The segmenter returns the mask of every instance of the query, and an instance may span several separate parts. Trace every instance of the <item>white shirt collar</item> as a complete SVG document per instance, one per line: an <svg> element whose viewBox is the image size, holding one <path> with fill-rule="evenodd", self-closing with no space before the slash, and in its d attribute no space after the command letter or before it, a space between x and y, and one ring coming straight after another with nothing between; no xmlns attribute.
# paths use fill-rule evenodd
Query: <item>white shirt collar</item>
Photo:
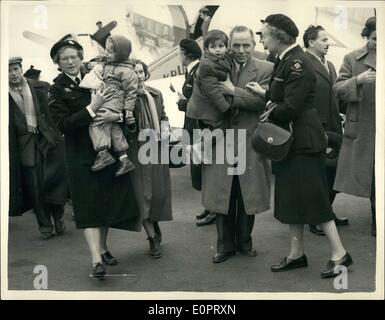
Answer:
<svg viewBox="0 0 385 320"><path fill-rule="evenodd" d="M286 49L279 55L279 59L282 60L282 59L286 53L298 45L295 43L291 45Z"/></svg>
<svg viewBox="0 0 385 320"><path fill-rule="evenodd" d="M78 74L74 76L75 75L70 75L66 73L65 73L72 81L76 83L76 78L78 77L81 81L81 76L80 71Z"/></svg>
<svg viewBox="0 0 385 320"><path fill-rule="evenodd" d="M198 58L197 60L195 60L189 64L186 68L188 73L190 73L194 66L198 64L200 61Z"/></svg>

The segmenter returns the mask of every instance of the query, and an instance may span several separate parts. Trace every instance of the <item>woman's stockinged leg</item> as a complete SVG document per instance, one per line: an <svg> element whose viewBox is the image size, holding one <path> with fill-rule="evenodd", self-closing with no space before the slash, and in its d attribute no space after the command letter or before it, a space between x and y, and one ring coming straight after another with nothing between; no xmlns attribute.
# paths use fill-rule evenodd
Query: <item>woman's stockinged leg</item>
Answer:
<svg viewBox="0 0 385 320"><path fill-rule="evenodd" d="M335 260L335 261L340 259L346 254L346 250L344 248L339 236L339 234L335 224L334 220L333 220L320 224L320 226L324 232L329 242L329 243L331 250L331 260Z"/></svg>
<svg viewBox="0 0 385 320"><path fill-rule="evenodd" d="M304 229L304 225L299 225L295 224L297 225L290 225L290 229L291 247L290 253L287 257L291 259L296 259L303 256L304 254L304 245L303 241Z"/></svg>
<svg viewBox="0 0 385 320"><path fill-rule="evenodd" d="M102 262L101 255L101 245L100 247L101 239L101 232L100 228L87 228L85 229L84 230L84 234L91 253L93 266L94 265L99 262L101 263Z"/></svg>
<svg viewBox="0 0 385 320"><path fill-rule="evenodd" d="M109 228L107 227L102 227L100 228L101 236L100 241L101 253L105 253L106 252L110 250L108 250L107 241L107 237Z"/></svg>
<svg viewBox="0 0 385 320"><path fill-rule="evenodd" d="M146 220L143 220L143 226L148 237L150 238L154 238L155 234L154 226L152 222L148 219L144 219Z"/></svg>

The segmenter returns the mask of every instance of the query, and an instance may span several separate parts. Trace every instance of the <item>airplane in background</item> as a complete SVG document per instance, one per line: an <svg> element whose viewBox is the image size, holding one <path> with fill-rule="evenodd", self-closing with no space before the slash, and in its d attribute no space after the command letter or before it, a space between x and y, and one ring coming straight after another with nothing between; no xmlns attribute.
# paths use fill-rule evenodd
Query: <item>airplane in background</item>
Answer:
<svg viewBox="0 0 385 320"><path fill-rule="evenodd" d="M125 5L125 11L117 10L108 13L103 19L113 18L114 20L92 34L83 33L66 35L80 42L85 50L85 60L88 61L104 51L102 40L110 33L117 33L125 35L133 42L133 50L132 57L139 58L148 64L151 75L147 85L155 87L163 92L166 111L173 127L183 127L184 114L177 109L176 104L177 95L170 90L170 83L177 91L181 91L185 70L180 61L178 44L182 38L193 38L202 46L202 33L201 29L202 21L199 14L202 3L185 5L161 5L153 6L144 5ZM321 24L330 35L331 43L328 58L339 70L344 54L360 46L365 42L359 35L367 18L375 15L375 8L347 8L342 6L328 7L315 7L312 2L304 3L298 8L288 1L274 1L265 6L259 2L240 2L206 6L210 10L212 17L209 29L220 29L228 34L233 27L240 24L250 27L257 32L262 25L260 20L273 13L283 13L291 17L296 23L300 32L300 36L297 42L302 45L302 35L305 29L311 24ZM23 37L50 48L55 41L47 38L42 35L26 31ZM257 43L254 56L264 59L267 55L256 36ZM77 22L75 28L80 30L84 27L81 22ZM95 20L99 19L103 16L97 16Z"/></svg>

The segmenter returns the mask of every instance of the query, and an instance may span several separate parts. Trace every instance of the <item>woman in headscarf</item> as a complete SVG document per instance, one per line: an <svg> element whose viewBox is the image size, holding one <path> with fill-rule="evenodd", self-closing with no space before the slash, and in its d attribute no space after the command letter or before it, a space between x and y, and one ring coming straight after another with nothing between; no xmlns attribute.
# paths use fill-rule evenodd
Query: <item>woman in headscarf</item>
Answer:
<svg viewBox="0 0 385 320"><path fill-rule="evenodd" d="M371 202L372 216L372 235L376 236L375 195L374 163L375 153L375 91L376 69L376 17L371 17L366 21L365 26L361 32L361 36L366 38L367 42L364 46L349 53L345 56L334 88L339 99L348 104L347 109L345 127L342 145L338 162L334 189L349 194L361 197L370 198Z"/></svg>
<svg viewBox="0 0 385 320"><path fill-rule="evenodd" d="M167 163L161 164L162 141L169 140L170 130L169 122L164 109L162 93L154 88L145 85L145 82L150 76L147 65L139 60L134 60L135 66L135 70L138 76L138 93L135 108L134 115L137 125L137 131L133 133L131 131L127 134L130 144L129 155L130 159L135 159L139 162L135 164L137 169L130 173L133 180L134 187L137 191L138 202L142 204L143 225L148 237L150 249L149 254L150 258L160 258L162 254L160 243L161 243L162 237L158 222L172 220L171 191L170 171ZM156 154L152 154L150 163L144 159L145 155L143 150L147 150L147 146L152 146ZM143 141L146 134L151 140ZM163 151L169 151L164 148L166 144L163 144ZM142 151L139 149L143 147Z"/></svg>

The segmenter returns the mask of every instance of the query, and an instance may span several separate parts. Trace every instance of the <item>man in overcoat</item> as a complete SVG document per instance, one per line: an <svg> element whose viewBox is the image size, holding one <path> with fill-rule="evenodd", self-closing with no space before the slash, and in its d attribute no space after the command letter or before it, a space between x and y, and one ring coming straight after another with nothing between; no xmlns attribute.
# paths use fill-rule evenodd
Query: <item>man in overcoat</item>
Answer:
<svg viewBox="0 0 385 320"><path fill-rule="evenodd" d="M17 216L28 210L33 208L42 238L49 239L53 234L54 227L57 234L62 234L66 228L63 221L64 205L67 199L68 190L65 178L63 140L52 121L48 109L47 87L39 81L23 77L22 58L18 57L9 58L9 140L10 174L10 189L9 216ZM53 216L54 224L50 221Z"/></svg>
<svg viewBox="0 0 385 320"><path fill-rule="evenodd" d="M232 122L231 129L235 130L233 149L236 157L245 157L234 164L229 161L223 164L217 163L213 158L213 163L203 165L203 192L202 199L204 207L209 210L217 213L217 252L213 258L213 263L220 263L234 255L236 251L247 256L255 257L257 252L253 248L251 235L253 228L255 215L269 210L270 206L271 166L269 161L254 152L251 145L252 133L258 122L258 118L265 108L265 100L245 90L245 85L251 81L255 81L267 88L273 69L272 63L252 58L251 54L256 44L253 31L244 26L237 26L230 33L230 44L234 57L235 68L228 80L222 83L223 93L232 97L232 106L235 110L236 115ZM246 139L237 139L243 135L239 131L246 132ZM243 161L245 165L245 170L238 170ZM217 145L214 145L212 155L216 154ZM233 169L235 174L229 174Z"/></svg>
<svg viewBox="0 0 385 320"><path fill-rule="evenodd" d="M338 101L333 86L337 77L335 68L333 64L325 58L328 52L329 46L329 36L322 26L310 26L305 31L303 37L306 53L314 68L317 80L317 89L315 95L314 102L324 129L328 137L329 148L327 149L326 162L328 184L330 195L330 202L333 203L337 193L333 188L336 172L339 148L342 137L342 125L338 107ZM335 219L336 225L348 225L348 218L338 218L336 215ZM324 235L323 231L317 226L310 226L310 231L315 234L320 235Z"/></svg>

